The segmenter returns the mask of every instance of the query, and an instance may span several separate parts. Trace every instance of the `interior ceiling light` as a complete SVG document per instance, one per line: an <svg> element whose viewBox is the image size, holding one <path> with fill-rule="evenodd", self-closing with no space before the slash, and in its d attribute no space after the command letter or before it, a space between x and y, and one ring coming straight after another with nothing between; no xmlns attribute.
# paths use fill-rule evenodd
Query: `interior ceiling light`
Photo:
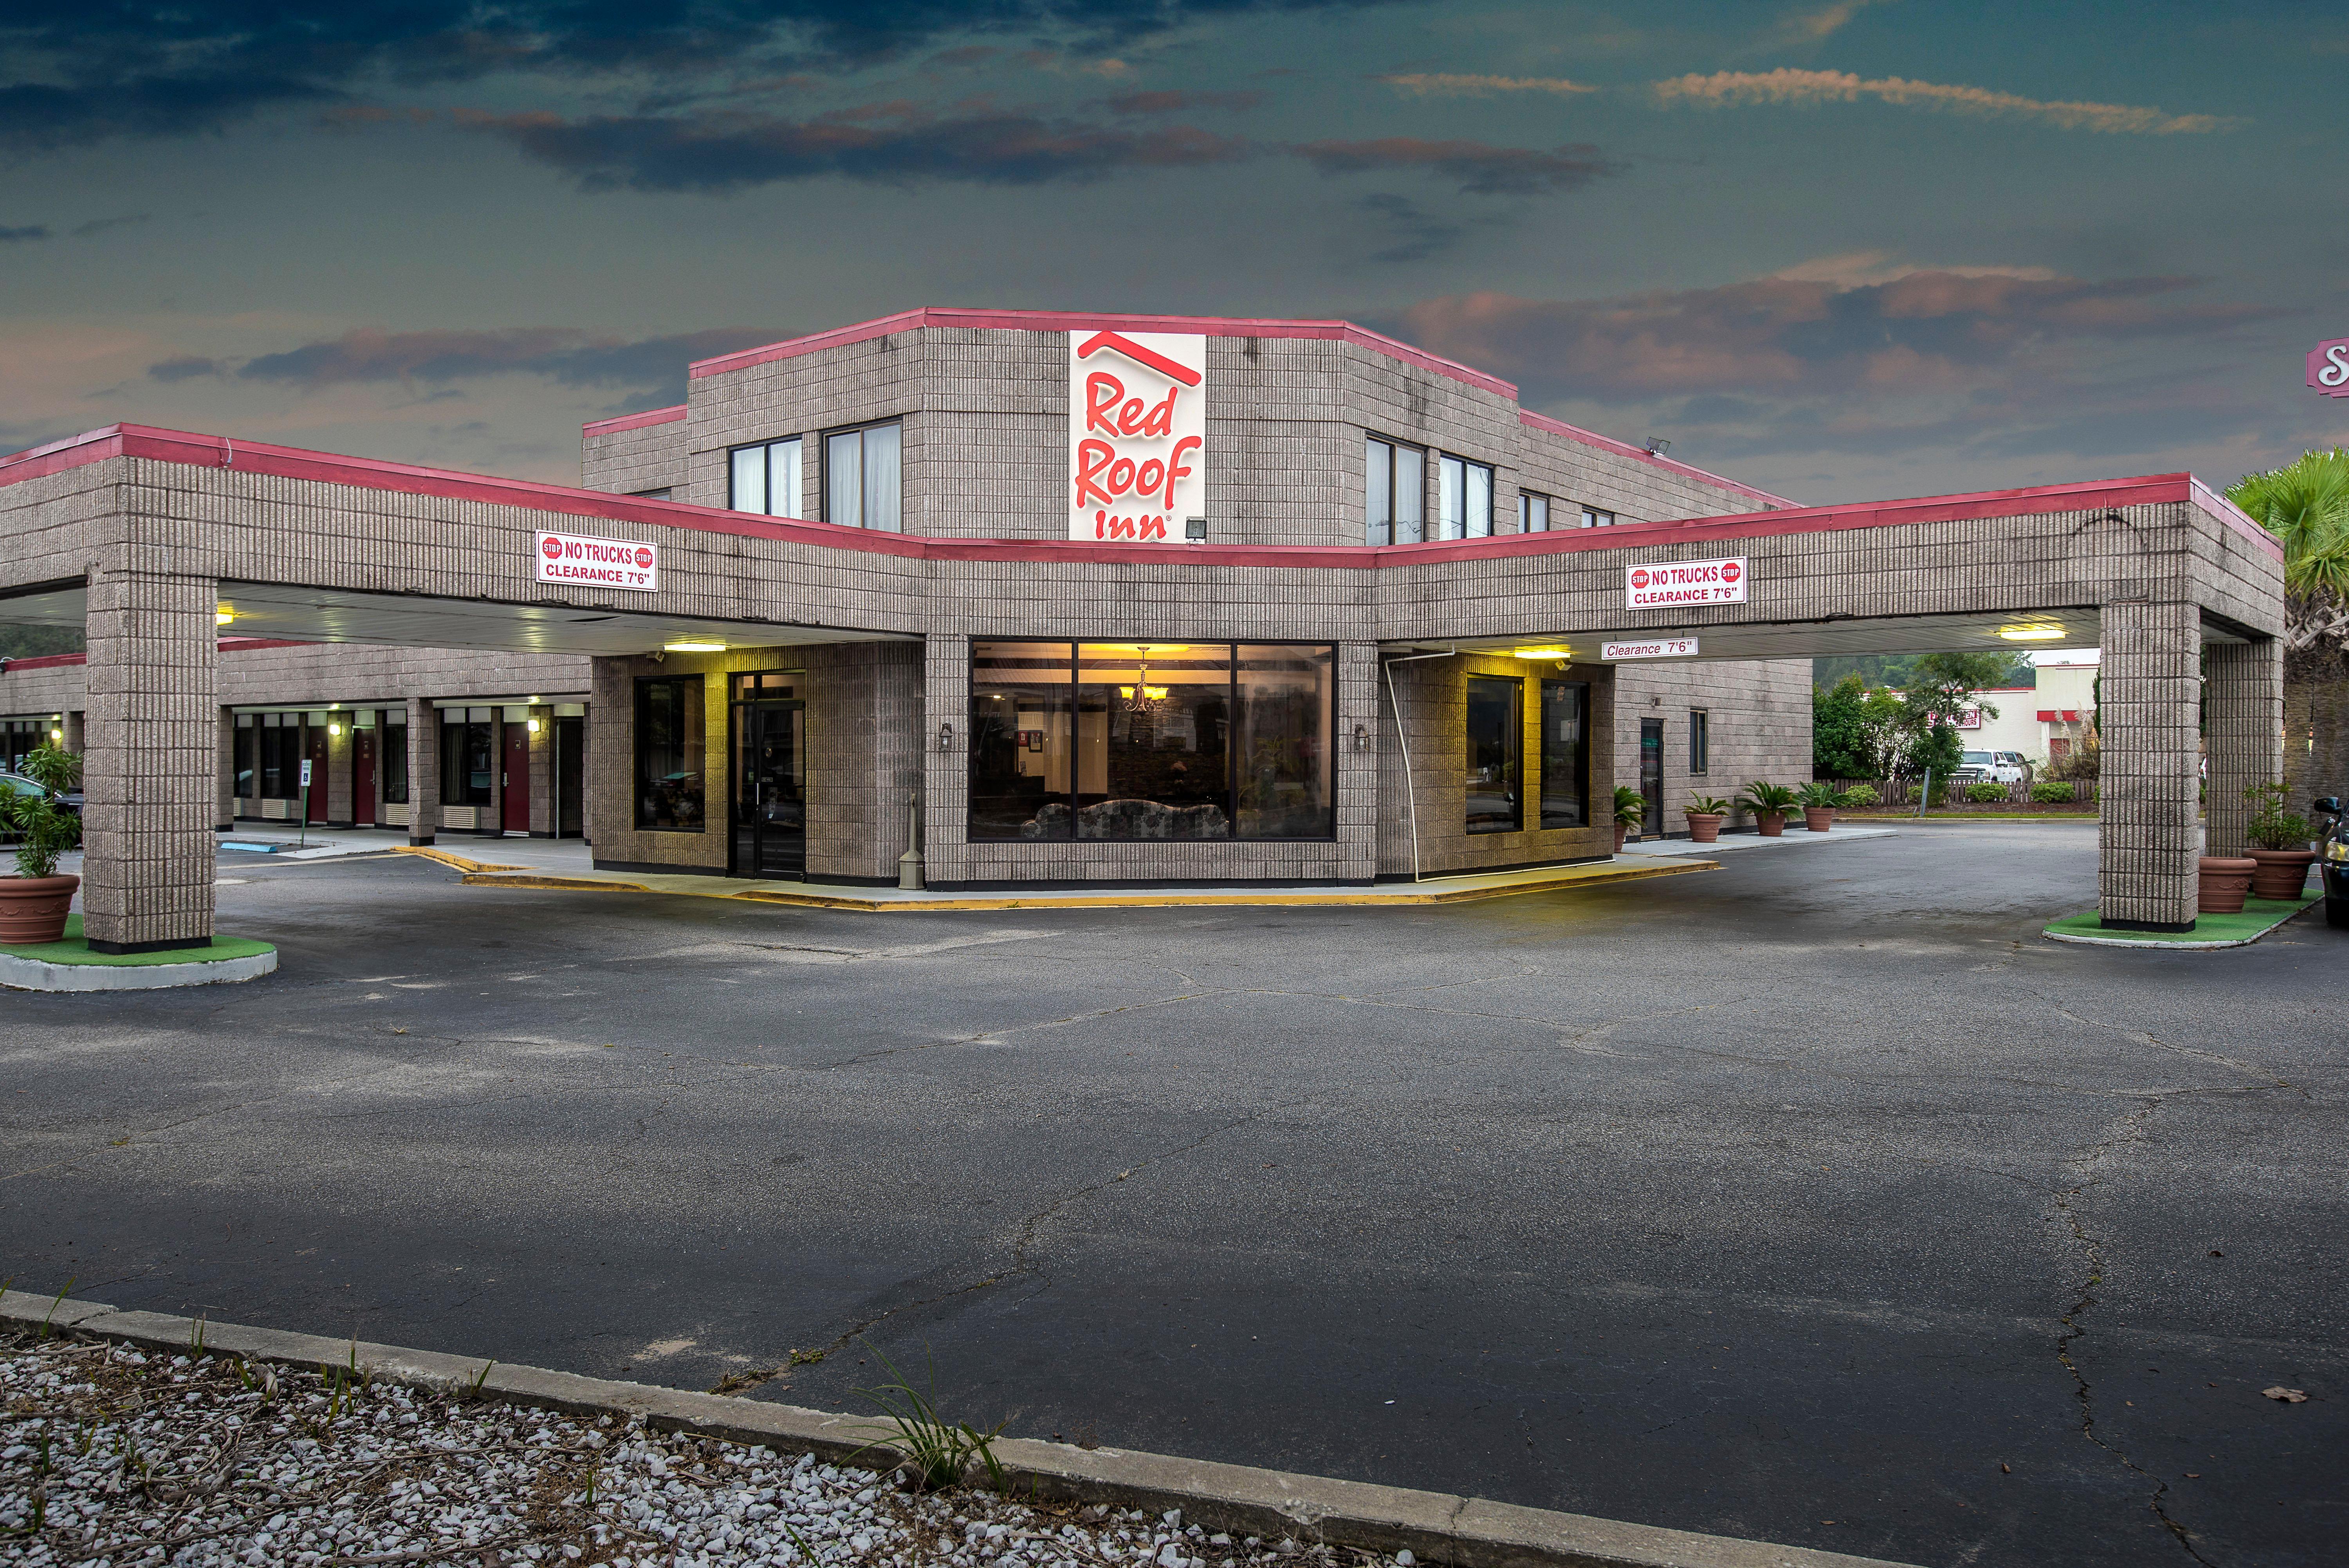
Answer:
<svg viewBox="0 0 2349 1568"><path fill-rule="evenodd" d="M1520 659L1539 660L1563 659L1570 657L1570 649L1564 647L1551 648L1520 648L1513 650L1513 656Z"/></svg>
<svg viewBox="0 0 2349 1568"><path fill-rule="evenodd" d="M230 607L222 606L216 607L216 625L225 626L232 623L235 618L235 614Z"/></svg>
<svg viewBox="0 0 2349 1568"><path fill-rule="evenodd" d="M681 653L722 652L727 650L727 645L721 642L691 640L682 640L664 643L663 651Z"/></svg>
<svg viewBox="0 0 2349 1568"><path fill-rule="evenodd" d="M2066 635L2062 626L2016 626L2000 628L1998 635L2006 640L2025 641L2059 639Z"/></svg>

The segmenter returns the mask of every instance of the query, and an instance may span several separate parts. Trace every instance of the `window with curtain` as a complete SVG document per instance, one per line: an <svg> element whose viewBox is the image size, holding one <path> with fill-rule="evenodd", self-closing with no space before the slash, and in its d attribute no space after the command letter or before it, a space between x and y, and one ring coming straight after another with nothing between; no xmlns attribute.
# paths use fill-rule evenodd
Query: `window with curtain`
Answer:
<svg viewBox="0 0 2349 1568"><path fill-rule="evenodd" d="M1490 466L1446 454L1440 459L1439 477L1440 539L1454 539L1490 536L1493 526L1494 471Z"/></svg>
<svg viewBox="0 0 2349 1568"><path fill-rule="evenodd" d="M901 426L892 421L855 430L833 432L825 439L825 521L885 531L902 531Z"/></svg>
<svg viewBox="0 0 2349 1568"><path fill-rule="evenodd" d="M735 448L730 452L729 508L767 515L796 517L802 510L802 439L792 438Z"/></svg>
<svg viewBox="0 0 2349 1568"><path fill-rule="evenodd" d="M1519 494L1520 532L1547 532L1551 526L1550 514L1551 501L1547 496L1521 491Z"/></svg>
<svg viewBox="0 0 2349 1568"><path fill-rule="evenodd" d="M442 708L440 742L441 805L487 806L492 802L493 773L496 764L494 710L486 706L468 709Z"/></svg>
<svg viewBox="0 0 2349 1568"><path fill-rule="evenodd" d="M1585 682L1546 680L1541 682L1540 827L1547 829L1589 826L1588 809L1588 687Z"/></svg>
<svg viewBox="0 0 2349 1568"><path fill-rule="evenodd" d="M1585 505L1581 510L1581 527L1609 526L1616 523L1616 515L1613 512Z"/></svg>
<svg viewBox="0 0 2349 1568"><path fill-rule="evenodd" d="M1512 678L1470 676L1466 682L1465 832L1474 835L1522 831L1523 824L1521 784L1523 740L1521 705L1523 680Z"/></svg>
<svg viewBox="0 0 2349 1568"><path fill-rule="evenodd" d="M637 680L636 697L636 826L647 829L700 832L704 829L706 751L703 677L692 676Z"/></svg>
<svg viewBox="0 0 2349 1568"><path fill-rule="evenodd" d="M1371 436L1366 440L1365 544L1375 545L1422 542L1424 483L1424 454L1420 449Z"/></svg>

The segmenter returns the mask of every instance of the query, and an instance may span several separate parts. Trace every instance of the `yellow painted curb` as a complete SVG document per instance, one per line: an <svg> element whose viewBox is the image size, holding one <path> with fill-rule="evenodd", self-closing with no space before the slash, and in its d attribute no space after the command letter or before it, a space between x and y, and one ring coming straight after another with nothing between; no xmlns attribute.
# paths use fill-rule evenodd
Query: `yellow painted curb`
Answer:
<svg viewBox="0 0 2349 1568"><path fill-rule="evenodd" d="M523 867L476 861L433 846L394 846L390 852L421 857L468 873L527 870Z"/></svg>
<svg viewBox="0 0 2349 1568"><path fill-rule="evenodd" d="M498 872L476 872L464 875L460 879L463 884L534 888L611 891L653 891L642 884L621 881Z"/></svg>

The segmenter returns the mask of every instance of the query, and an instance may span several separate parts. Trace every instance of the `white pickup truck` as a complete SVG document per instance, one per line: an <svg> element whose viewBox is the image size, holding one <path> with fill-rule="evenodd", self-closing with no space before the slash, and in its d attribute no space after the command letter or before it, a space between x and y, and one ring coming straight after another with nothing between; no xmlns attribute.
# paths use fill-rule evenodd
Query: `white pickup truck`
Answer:
<svg viewBox="0 0 2349 1568"><path fill-rule="evenodd" d="M2029 769L2022 753L2011 751L1968 751L1961 752L1961 763L1952 775L1955 782L1965 784L1990 782L2010 784L2023 782L2029 775Z"/></svg>

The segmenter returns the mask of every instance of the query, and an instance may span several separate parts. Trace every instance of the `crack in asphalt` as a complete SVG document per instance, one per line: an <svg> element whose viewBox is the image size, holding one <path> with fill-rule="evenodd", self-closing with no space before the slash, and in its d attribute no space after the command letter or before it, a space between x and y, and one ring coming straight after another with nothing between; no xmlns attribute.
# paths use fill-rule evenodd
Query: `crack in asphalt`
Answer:
<svg viewBox="0 0 2349 1568"><path fill-rule="evenodd" d="M2057 1007L2057 1016L2076 1023L2117 1034L2132 1043L2220 1065L2262 1079L2310 1100L2307 1091L2261 1064L2166 1042L2145 1032L2118 1024L2085 1018Z"/></svg>
<svg viewBox="0 0 2349 1568"><path fill-rule="evenodd" d="M2138 1109L2120 1118L2099 1141L2064 1163L2078 1179L2052 1194L2052 1200L2086 1261L2087 1272L2069 1309L2058 1318L2064 1331L2055 1338L2055 1355L2073 1380L2079 1407L2081 1435L2127 1469L2154 1484L2148 1506L2161 1524L2196 1563L2216 1568L2196 1546L2190 1531L2165 1507L2168 1483L2157 1477L2098 1431L2091 1383L2071 1353L2073 1345L2089 1332L2081 1320L2098 1303L2095 1287L2102 1283L2105 1265L2102 1242L2080 1218L2074 1201L2102 1183L2102 1176L2090 1173L2118 1144L2141 1140L2147 1124L2178 1092L2150 1094Z"/></svg>

